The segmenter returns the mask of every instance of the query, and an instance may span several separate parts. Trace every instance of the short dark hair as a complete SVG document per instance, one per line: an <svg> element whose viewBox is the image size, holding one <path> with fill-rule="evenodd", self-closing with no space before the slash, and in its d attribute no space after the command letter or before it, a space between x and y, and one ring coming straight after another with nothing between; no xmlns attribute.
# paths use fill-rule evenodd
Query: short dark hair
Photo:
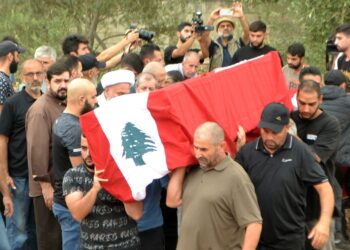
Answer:
<svg viewBox="0 0 350 250"><path fill-rule="evenodd" d="M321 89L320 84L312 80L305 80L301 81L299 86L298 87L297 95L299 95L299 92L302 91L307 93L316 92L318 97L322 96L321 95Z"/></svg>
<svg viewBox="0 0 350 250"><path fill-rule="evenodd" d="M54 75L60 75L64 73L65 72L69 72L70 75L70 73L69 68L62 62L58 61L49 67L49 68L47 72L47 78L50 82Z"/></svg>
<svg viewBox="0 0 350 250"><path fill-rule="evenodd" d="M185 28L183 27L190 26L192 27L192 24L189 22L181 22L177 27L177 31L180 32Z"/></svg>
<svg viewBox="0 0 350 250"><path fill-rule="evenodd" d="M11 41L16 44L18 44L17 38L16 40L14 37L10 36L6 36L2 38L2 41Z"/></svg>
<svg viewBox="0 0 350 250"><path fill-rule="evenodd" d="M292 44L288 47L287 52L289 54L293 56L297 56L300 57L300 58L305 56L305 48L302 43L300 43L296 42Z"/></svg>
<svg viewBox="0 0 350 250"><path fill-rule="evenodd" d="M180 82L184 80L184 77L183 76L179 71L175 70L173 71L171 71L167 72L167 74L171 79L173 83Z"/></svg>
<svg viewBox="0 0 350 250"><path fill-rule="evenodd" d="M129 53L122 58L121 63L121 68L128 67L133 68L131 69L135 70L138 74L142 72L144 66L143 62L138 54L134 53Z"/></svg>
<svg viewBox="0 0 350 250"><path fill-rule="evenodd" d="M62 44L62 49L64 54L69 54L72 52L77 52L78 48L79 48L79 44L84 43L82 44L87 44L89 43L87 39L87 38L82 35L77 34L74 34L67 36L64 40Z"/></svg>
<svg viewBox="0 0 350 250"><path fill-rule="evenodd" d="M68 54L67 55L63 55L58 61L66 65L70 72L73 70L78 68L79 64L80 61L78 57Z"/></svg>
<svg viewBox="0 0 350 250"><path fill-rule="evenodd" d="M265 23L260 20L258 20L253 22L252 22L249 27L249 31L253 32L257 32L261 31L265 33L267 28Z"/></svg>
<svg viewBox="0 0 350 250"><path fill-rule="evenodd" d="M299 76L299 80L300 82L303 81L304 76L307 75L316 75L321 77L322 79L322 74L320 70L317 67L311 66L307 67L306 67L301 70Z"/></svg>
<svg viewBox="0 0 350 250"><path fill-rule="evenodd" d="M159 46L155 44L151 43L147 43L142 46L140 50L140 56L141 60L144 60L146 58L152 58L154 54L154 51L161 51Z"/></svg>
<svg viewBox="0 0 350 250"><path fill-rule="evenodd" d="M343 33L347 35L345 36L350 36L350 23L345 23L341 25L336 28L336 33L335 31L336 35L338 33Z"/></svg>

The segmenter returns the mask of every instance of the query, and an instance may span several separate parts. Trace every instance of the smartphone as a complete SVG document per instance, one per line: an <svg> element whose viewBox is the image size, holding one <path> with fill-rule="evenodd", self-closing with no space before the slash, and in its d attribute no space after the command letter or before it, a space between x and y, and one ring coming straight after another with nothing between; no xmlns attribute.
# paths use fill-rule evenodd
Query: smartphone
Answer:
<svg viewBox="0 0 350 250"><path fill-rule="evenodd" d="M230 9L220 9L220 16L232 16L233 14L232 10Z"/></svg>

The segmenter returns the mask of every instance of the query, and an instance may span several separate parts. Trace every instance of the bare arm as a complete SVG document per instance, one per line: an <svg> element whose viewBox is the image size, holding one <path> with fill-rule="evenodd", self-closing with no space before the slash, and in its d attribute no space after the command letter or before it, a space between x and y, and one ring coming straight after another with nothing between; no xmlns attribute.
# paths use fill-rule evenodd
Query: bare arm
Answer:
<svg viewBox="0 0 350 250"><path fill-rule="evenodd" d="M8 137L3 135L0 135L0 185L0 189L4 196L6 195L10 195L7 185L7 176L9 175L8 172Z"/></svg>
<svg viewBox="0 0 350 250"><path fill-rule="evenodd" d="M240 22L243 32L242 38L245 44L248 44L249 40L249 24L247 21L243 11L242 3L237 1L233 3L233 16L238 18Z"/></svg>
<svg viewBox="0 0 350 250"><path fill-rule="evenodd" d="M52 186L50 182L43 182L41 181L39 182L41 187L44 200L45 204L48 209L52 210L53 200L54 192L54 188Z"/></svg>
<svg viewBox="0 0 350 250"><path fill-rule="evenodd" d="M187 168L178 168L174 170L171 174L167 190L166 204L168 207L175 208L181 206L182 202L182 196L183 182L185 177L186 169Z"/></svg>
<svg viewBox="0 0 350 250"><path fill-rule="evenodd" d="M4 214L6 216L10 217L13 215L14 209L10 191L9 190L7 185L9 176L8 171L8 162L7 158L8 144L8 137L4 136L5 135L0 135L0 190L3 196ZM12 184L14 187L13 183Z"/></svg>
<svg viewBox="0 0 350 250"><path fill-rule="evenodd" d="M121 53L113 57L109 60L106 63L106 68L104 69L110 69L116 67L121 61L123 54Z"/></svg>
<svg viewBox="0 0 350 250"><path fill-rule="evenodd" d="M125 210L128 215L129 216L133 219L137 221L138 220L142 217L143 213L143 203L142 201L138 201L136 202L128 203L124 202L123 205L124 203Z"/></svg>
<svg viewBox="0 0 350 250"><path fill-rule="evenodd" d="M94 205L96 201L97 195L98 193L102 188L100 184L101 181L105 182L108 179L103 179L97 176L105 170L101 170L97 171L95 170L93 186L92 187L86 194L85 197L82 192L79 191L73 192L65 196L65 200L68 207L71 213L73 218L78 221L82 220L91 212Z"/></svg>
<svg viewBox="0 0 350 250"><path fill-rule="evenodd" d="M317 223L312 229L308 236L309 239L313 239L311 243L313 247L317 249L321 249L325 245L328 240L330 231L330 225L332 217L334 206L334 196L332 188L328 181L327 182L315 185L314 186L320 198L321 211L320 217Z"/></svg>
<svg viewBox="0 0 350 250"><path fill-rule="evenodd" d="M116 55L126 47L126 46L135 41L139 38L139 33L136 31L131 31L119 42L118 43L103 51L96 57L98 61L104 61L106 62Z"/></svg>
<svg viewBox="0 0 350 250"><path fill-rule="evenodd" d="M185 54L191 47L193 43L196 39L195 34L194 36L194 32L189 39L185 42L178 45L176 49L173 50L171 57L173 58L177 58L185 55Z"/></svg>
<svg viewBox="0 0 350 250"><path fill-rule="evenodd" d="M260 223L252 223L247 226L243 242L242 249L243 250L255 250L258 244L260 237L260 236L262 229L262 224Z"/></svg>
<svg viewBox="0 0 350 250"><path fill-rule="evenodd" d="M203 32L202 34L198 34L197 37L198 43L199 41L201 51L200 55L202 59L209 57L209 48L211 41L211 39L209 35L210 32Z"/></svg>

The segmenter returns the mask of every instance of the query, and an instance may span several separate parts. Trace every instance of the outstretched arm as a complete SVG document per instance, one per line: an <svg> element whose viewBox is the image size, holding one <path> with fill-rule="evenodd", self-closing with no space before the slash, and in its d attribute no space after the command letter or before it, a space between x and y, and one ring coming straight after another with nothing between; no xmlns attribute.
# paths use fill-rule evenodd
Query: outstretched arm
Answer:
<svg viewBox="0 0 350 250"><path fill-rule="evenodd" d="M249 42L249 24L247 21L243 11L242 3L237 1L238 2L234 2L232 7L233 11L233 16L238 18L240 22L241 26L243 30L242 38L245 44L247 45Z"/></svg>

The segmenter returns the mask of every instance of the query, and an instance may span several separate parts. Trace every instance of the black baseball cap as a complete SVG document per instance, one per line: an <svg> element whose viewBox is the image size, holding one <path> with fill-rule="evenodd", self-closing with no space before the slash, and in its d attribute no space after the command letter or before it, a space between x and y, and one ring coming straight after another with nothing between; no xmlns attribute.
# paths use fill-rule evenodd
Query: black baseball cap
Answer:
<svg viewBox="0 0 350 250"><path fill-rule="evenodd" d="M325 78L325 84L328 85L334 85L338 86L343 83L345 82L346 84L347 80L345 76L342 72L343 71L337 70L332 70L328 72Z"/></svg>
<svg viewBox="0 0 350 250"><path fill-rule="evenodd" d="M90 54L84 54L86 55L79 56L79 59L82 64L82 71L90 70L91 69L95 67L99 69L102 69L106 67L106 63L101 61L98 61L94 55Z"/></svg>
<svg viewBox="0 0 350 250"><path fill-rule="evenodd" d="M258 128L266 128L270 129L274 132L276 133L280 132L283 128L285 126L290 123L289 122L289 112L287 108L284 104L275 102L276 103L271 103L266 106L263 111L261 117L260 121L258 125Z"/></svg>
<svg viewBox="0 0 350 250"><path fill-rule="evenodd" d="M0 43L0 57L1 57L5 56L11 52L18 51L16 52L21 53L25 52L25 49L19 46L15 43L9 40L5 40Z"/></svg>

